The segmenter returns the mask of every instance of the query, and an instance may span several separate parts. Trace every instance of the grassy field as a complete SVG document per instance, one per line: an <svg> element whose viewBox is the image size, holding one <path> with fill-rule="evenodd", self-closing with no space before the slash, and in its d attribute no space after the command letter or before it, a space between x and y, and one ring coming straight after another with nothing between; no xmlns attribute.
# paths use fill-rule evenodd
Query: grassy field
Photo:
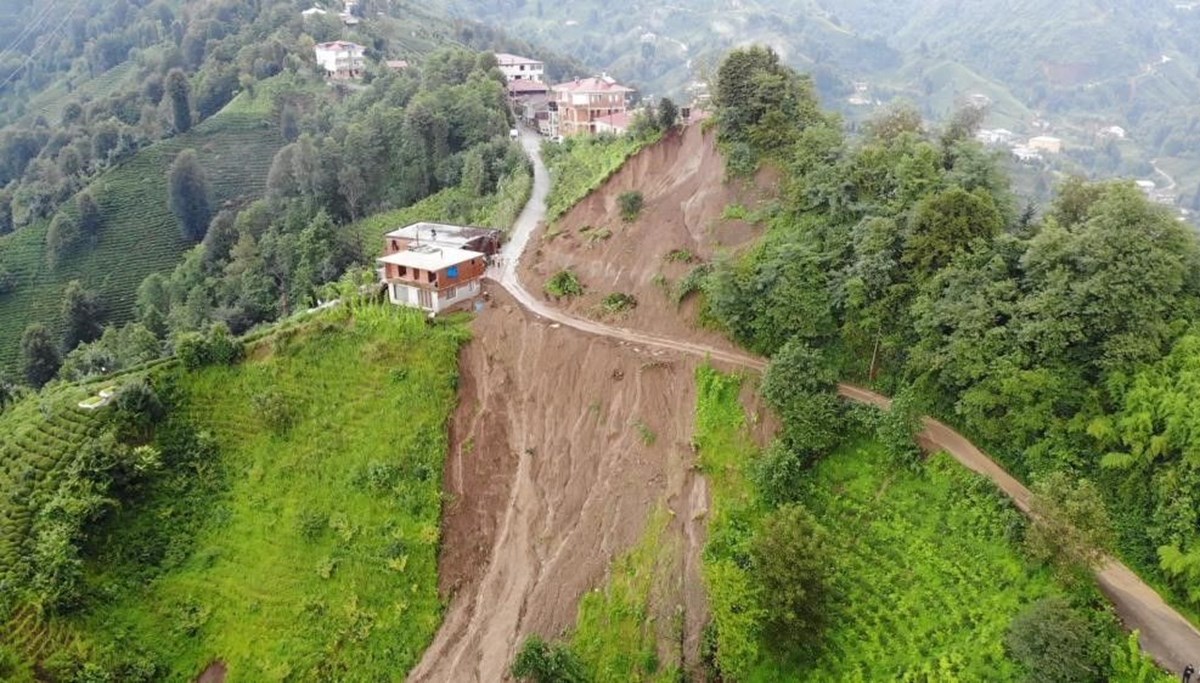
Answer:
<svg viewBox="0 0 1200 683"><path fill-rule="evenodd" d="M53 269L47 263L45 241L48 220L0 238L0 268L16 275L17 290L0 297L0 371L16 372L20 336L27 323L42 322L59 330L61 297L69 280L78 279L98 294L112 322L123 322L131 319L137 286L149 273L170 271L188 247L167 204L166 172L178 151L194 147L208 176L214 205L239 197L256 197L263 192L271 160L284 141L262 105L243 101L250 99L243 94L227 108L184 135L151 145L123 164L102 174L89 187L101 208L104 224L96 243L80 245Z"/></svg>
<svg viewBox="0 0 1200 683"><path fill-rule="evenodd" d="M946 455L935 456L917 471L890 466L880 445L870 440L852 443L820 461L808 474L801 499L832 535L835 597L827 631L814 658L803 666L777 657L755 643L722 642L720 633L739 634L754 611L737 608L750 579L725 545L742 529L752 528L764 511L746 474L755 454L739 399L740 379L704 368L698 372L697 445L714 497L705 570L720 647L750 649L744 681L913 680L1020 680L1020 673L1005 653L1002 638L1013 617L1025 604L1059 590L1047 573L1030 567L1009 539L1021 523L1019 515L987 481L965 470Z"/></svg>
<svg viewBox="0 0 1200 683"><path fill-rule="evenodd" d="M91 563L89 584L103 587L109 598L70 624L84 642L141 652L167 668L167 680L189 681L213 660L224 660L234 681L396 680L416 662L441 620L436 575L442 469L447 437L446 426L455 398L457 348L468 337L464 325L452 322L430 327L418 313L389 307L368 309L344 324L327 318L259 343L244 364L179 374L177 386L193 422L216 437L221 462L210 464L225 484L186 494L160 491L143 508L106 524L104 550ZM125 566L145 531L143 521L167 517L178 506L203 506L202 522L190 540L190 550L150 581ZM218 475L196 472L197 480Z"/></svg>

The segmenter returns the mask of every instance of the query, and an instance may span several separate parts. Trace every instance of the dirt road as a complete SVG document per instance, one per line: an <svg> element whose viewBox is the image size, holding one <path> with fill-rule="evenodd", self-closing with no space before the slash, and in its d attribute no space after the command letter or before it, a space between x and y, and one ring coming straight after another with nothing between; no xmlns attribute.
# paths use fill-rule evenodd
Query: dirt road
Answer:
<svg viewBox="0 0 1200 683"><path fill-rule="evenodd" d="M534 231L545 215L545 200L549 187L549 178L539 153L540 138L526 133L522 141L534 164L535 182L531 199L515 225L504 253L503 268L489 273L490 277L498 282L523 306L541 317L590 334L601 335L644 346L693 354L754 369L763 369L767 363L762 358L647 334L569 315L530 293L517 279L517 266ZM1189 663L1200 662L1200 632L1124 565L1112 558L1096 574L1099 585L1112 602L1127 628L1140 631L1142 648L1162 666L1177 674ZM1030 493L1025 487L961 434L932 418L925 418L925 429L921 437L926 447L945 451L965 466L991 479L1023 511L1028 512ZM848 399L887 408L891 400L868 390L843 384L839 392Z"/></svg>

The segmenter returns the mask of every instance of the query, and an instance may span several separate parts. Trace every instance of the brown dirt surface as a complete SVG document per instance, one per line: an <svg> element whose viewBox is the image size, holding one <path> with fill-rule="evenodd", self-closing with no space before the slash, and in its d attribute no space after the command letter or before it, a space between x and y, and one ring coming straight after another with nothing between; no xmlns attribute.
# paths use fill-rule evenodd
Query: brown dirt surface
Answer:
<svg viewBox="0 0 1200 683"><path fill-rule="evenodd" d="M217 660L208 665L198 678L196 683L224 683L227 675L227 669L226 665L223 661Z"/></svg>
<svg viewBox="0 0 1200 683"><path fill-rule="evenodd" d="M721 251L735 250L753 241L762 231L744 221L722 219L727 207L735 204L754 210L777 193L778 173L766 168L752 181L725 181L724 161L716 146L715 131L705 131L699 123L672 133L630 158L601 188L587 196L551 226L539 227L521 263L519 277L529 291L541 297L545 281L561 269L575 270L586 289L584 296L557 304L573 314L596 318L597 304L612 291L635 295L639 305L614 323L621 326L727 349L736 348L723 334L696 326L698 307L694 297L677 308L668 291L701 262L710 260ZM628 224L621 219L617 197L630 189L643 192L644 207L636 220ZM699 257L694 263L667 261L667 253L681 249ZM606 240L589 237L604 231L612 233Z"/></svg>
<svg viewBox="0 0 1200 683"><path fill-rule="evenodd" d="M442 627L409 679L415 681L496 681L504 679L514 654L528 634L556 637L573 626L580 596L603 583L611 561L637 543L654 508L663 503L673 516L668 542L679 548L677 581L665 581L655 597L655 610L684 608L686 652L697 652L707 609L698 568L708 502L703 480L695 471L691 443L695 406L694 372L702 357L585 333L527 313L500 287L488 285L491 303L473 322L473 338L460 355L459 405L453 421L451 452L446 466L442 553L439 564L443 593L450 604ZM648 440L639 424L655 436Z"/></svg>

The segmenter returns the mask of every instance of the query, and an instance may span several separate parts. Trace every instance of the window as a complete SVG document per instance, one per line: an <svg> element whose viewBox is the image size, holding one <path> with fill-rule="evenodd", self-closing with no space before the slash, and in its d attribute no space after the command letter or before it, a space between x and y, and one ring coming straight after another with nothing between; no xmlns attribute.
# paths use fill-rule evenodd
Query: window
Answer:
<svg viewBox="0 0 1200 683"><path fill-rule="evenodd" d="M445 296L446 300L452 300L456 298L457 288L452 286L445 291Z"/></svg>

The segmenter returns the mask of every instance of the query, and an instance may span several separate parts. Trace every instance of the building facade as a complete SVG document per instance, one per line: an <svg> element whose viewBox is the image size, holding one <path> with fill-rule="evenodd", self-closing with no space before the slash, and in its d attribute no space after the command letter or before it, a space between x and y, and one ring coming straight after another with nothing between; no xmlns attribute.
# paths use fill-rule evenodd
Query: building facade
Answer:
<svg viewBox="0 0 1200 683"><path fill-rule="evenodd" d="M334 41L315 45L314 49L318 65L328 78L347 79L361 78L365 69L364 47L355 43L343 41Z"/></svg>
<svg viewBox="0 0 1200 683"><path fill-rule="evenodd" d="M496 60L501 71L508 81L521 81L521 80L542 82L544 79L545 67L543 62L507 53L495 53Z"/></svg>
<svg viewBox="0 0 1200 683"><path fill-rule="evenodd" d="M474 298L481 293L481 281L487 267L488 257L498 251L500 246L500 231L480 228L421 222L385 234L385 255L379 259L381 280L386 284L390 303L420 308L435 314Z"/></svg>
<svg viewBox="0 0 1200 683"><path fill-rule="evenodd" d="M621 85L606 75L576 80L556 85L551 88L552 113L554 133L565 136L597 132L595 123L597 119L627 112L629 95L634 90Z"/></svg>

